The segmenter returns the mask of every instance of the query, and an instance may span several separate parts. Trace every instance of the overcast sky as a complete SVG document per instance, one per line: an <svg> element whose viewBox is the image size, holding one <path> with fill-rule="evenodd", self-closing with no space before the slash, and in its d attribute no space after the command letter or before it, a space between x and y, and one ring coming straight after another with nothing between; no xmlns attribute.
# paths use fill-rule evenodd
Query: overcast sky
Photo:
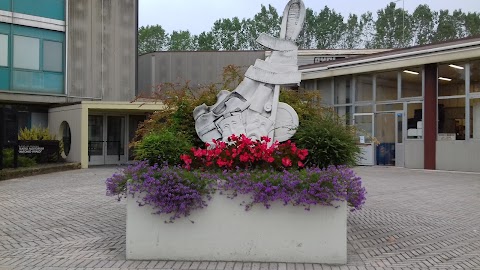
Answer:
<svg viewBox="0 0 480 270"><path fill-rule="evenodd" d="M252 18L255 14L259 12L262 4L267 6L271 3L281 15L288 0L139 0L139 25L142 26L160 24L169 34L174 30L188 30L194 34L198 34L204 31L209 31L217 19L239 17L240 19L245 18ZM311 8L318 13L325 5L341 13L345 18L350 12L359 15L371 10L375 14L377 10L386 7L390 1L386 0L304 0L306 7ZM455 9L461 9L466 12L480 12L480 0L404 0L404 7L411 13L419 4L427 4L434 10L447 9L451 11ZM403 4L403 1L399 0L397 4L400 8Z"/></svg>

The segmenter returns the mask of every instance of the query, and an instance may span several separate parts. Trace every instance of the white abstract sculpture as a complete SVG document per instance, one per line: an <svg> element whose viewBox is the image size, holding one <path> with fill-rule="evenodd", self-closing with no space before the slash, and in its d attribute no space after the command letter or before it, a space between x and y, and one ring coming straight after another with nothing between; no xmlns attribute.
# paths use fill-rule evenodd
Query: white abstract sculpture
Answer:
<svg viewBox="0 0 480 270"><path fill-rule="evenodd" d="M209 142L213 139L226 141L229 136L244 134L249 138L258 140L265 135L271 138L271 142L277 141L281 142L287 140L293 136L299 123L298 116L294 109L287 104L279 102L280 85L298 84L301 80L301 74L298 70L297 59L298 46L293 42L298 36L303 26L305 15L305 7L302 0L290 0L285 9L281 27L280 38L275 38L261 33L256 42L273 50L271 54L265 61L257 59L254 65L249 67L245 74L245 78L233 92L222 90L217 96L217 102L211 106L203 104L195 108L193 113L196 131L202 141Z"/></svg>

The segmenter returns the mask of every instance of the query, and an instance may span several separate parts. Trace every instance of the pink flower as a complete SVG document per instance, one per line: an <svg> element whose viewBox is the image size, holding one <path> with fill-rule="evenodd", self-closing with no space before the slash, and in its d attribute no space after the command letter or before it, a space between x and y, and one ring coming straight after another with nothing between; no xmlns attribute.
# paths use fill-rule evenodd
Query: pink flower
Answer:
<svg viewBox="0 0 480 270"><path fill-rule="evenodd" d="M303 168L304 166L303 162L299 161L298 162L298 166L299 168Z"/></svg>
<svg viewBox="0 0 480 270"><path fill-rule="evenodd" d="M291 158L285 157L283 159L282 157L282 162L283 166L288 167L292 166L292 161L289 159Z"/></svg>

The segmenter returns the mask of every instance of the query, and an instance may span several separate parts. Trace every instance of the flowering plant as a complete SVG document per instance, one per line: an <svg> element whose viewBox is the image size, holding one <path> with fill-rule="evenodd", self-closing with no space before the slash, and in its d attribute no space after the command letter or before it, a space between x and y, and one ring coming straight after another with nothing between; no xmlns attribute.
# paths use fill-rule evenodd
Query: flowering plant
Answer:
<svg viewBox="0 0 480 270"><path fill-rule="evenodd" d="M268 170L225 170L221 173L211 173L177 167L161 166L156 165L151 166L145 161L128 167L120 174L115 174L106 180L107 190L107 195L112 196L117 195L120 200L122 196L138 194L137 201L140 206L149 205L155 210L154 214L170 214L170 223L182 216L187 217L194 210L206 207L211 195L217 191L232 198L240 194L250 194L250 201L246 203L246 211L256 204L262 204L268 209L272 202L279 201L284 204L301 205L308 211L312 205L331 205L336 201L346 201L353 211L361 208L365 201L365 190L361 185L361 181L352 170L344 166L331 166L325 169L313 168L307 168L302 170L280 171L272 169Z"/></svg>
<svg viewBox="0 0 480 270"><path fill-rule="evenodd" d="M273 168L279 170L294 168L304 168L303 162L309 153L306 149L298 149L295 144L290 141L283 143L275 142L269 145L271 139L267 137L262 137L261 140L252 140L243 134L239 136L232 135L228 138L228 142L212 140L212 144L206 143L206 148L191 148L191 154L181 155L181 159L184 163L186 169L194 169L202 167L216 167L224 169L243 168L253 169L254 168Z"/></svg>
<svg viewBox="0 0 480 270"><path fill-rule="evenodd" d="M204 173L188 171L178 167L160 166L157 165L149 166L148 161L143 161L127 167L122 173L115 174L106 180L107 192L107 196L113 196L117 194L119 201L122 196L138 194L137 201L140 206L146 205L150 205L156 210L155 214L170 214L170 222L182 216L187 217L192 210L198 209L207 206L206 202L214 190L211 185L211 180L215 178Z"/></svg>
<svg viewBox="0 0 480 270"><path fill-rule="evenodd" d="M364 203L366 191L361 185L361 181L360 177L356 176L353 170L345 166L330 166L324 169L314 168L306 168L302 170L288 171L285 170L281 172L275 171L224 171L223 176L224 181L219 184L219 189L229 192L232 198L240 194L250 194L251 201L246 203L246 210L248 210L255 204L262 204L268 209L273 201L280 201L285 205L289 204L304 206L307 211L313 205L331 205L336 201L347 201L348 205L354 210L359 210Z"/></svg>

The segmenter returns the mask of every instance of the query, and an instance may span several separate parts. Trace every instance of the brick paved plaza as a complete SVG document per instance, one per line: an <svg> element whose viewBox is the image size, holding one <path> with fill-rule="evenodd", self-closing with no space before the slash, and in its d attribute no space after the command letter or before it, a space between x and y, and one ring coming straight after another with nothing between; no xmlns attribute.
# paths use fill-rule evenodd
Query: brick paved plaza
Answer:
<svg viewBox="0 0 480 270"><path fill-rule="evenodd" d="M215 262L151 261L125 261L125 204L105 195L104 180L117 170L113 168L98 168L57 173L0 182L0 269L212 269L245 270L308 270L331 269L480 269L480 174L416 171L394 168L362 167L355 169L363 179L368 192L367 203L362 211L350 214L348 220L348 264L344 266L335 266L308 264Z"/></svg>

